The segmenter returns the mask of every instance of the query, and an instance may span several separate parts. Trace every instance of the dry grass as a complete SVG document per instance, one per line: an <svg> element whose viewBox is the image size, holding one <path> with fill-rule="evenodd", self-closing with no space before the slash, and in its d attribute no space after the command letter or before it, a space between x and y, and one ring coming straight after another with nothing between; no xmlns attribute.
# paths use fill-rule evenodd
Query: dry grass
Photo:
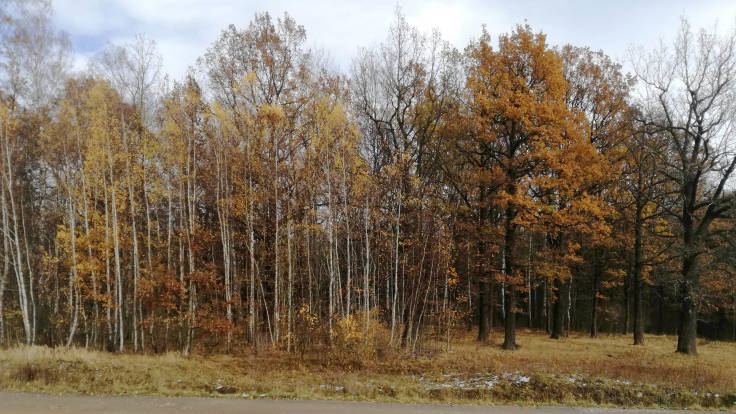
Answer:
<svg viewBox="0 0 736 414"><path fill-rule="evenodd" d="M227 396L242 398L314 398L420 402L609 405L646 407L733 408L736 403L736 343L700 342L697 358L674 354L676 337L648 336L644 347L633 347L628 336L608 336L592 339L582 335L574 335L562 341L555 341L540 333L520 332L518 339L521 348L515 352L502 351L497 345L477 343L469 336L453 343L450 352L444 352L442 344L429 343L412 356L396 352L379 352L376 358L356 364L336 363L325 349L308 353L302 358L297 355L274 352L185 357L175 353L160 355L113 354L72 348L19 347L0 351L0 388L7 389L96 394L134 394L206 396L221 395L216 388L228 392Z"/></svg>
<svg viewBox="0 0 736 414"><path fill-rule="evenodd" d="M514 352L503 351L497 346L484 346L469 338L453 345L450 353L437 355L432 364L444 369L455 367L471 372L477 369L484 369L499 372L516 372L579 375L594 378L617 379L640 383L683 386L696 390L716 390L722 392L736 392L736 343L698 341L699 356L693 357L675 353L677 337L648 335L645 339L645 346L633 346L631 337L620 335L604 335L594 338L581 334L574 334L563 340L553 340L541 333L522 332L517 341L522 347Z"/></svg>

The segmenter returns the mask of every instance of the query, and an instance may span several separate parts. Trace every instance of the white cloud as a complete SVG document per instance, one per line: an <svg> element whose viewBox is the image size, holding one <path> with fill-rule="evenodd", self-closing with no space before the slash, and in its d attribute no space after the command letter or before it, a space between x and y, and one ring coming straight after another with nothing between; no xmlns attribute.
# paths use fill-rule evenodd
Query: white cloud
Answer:
<svg viewBox="0 0 736 414"><path fill-rule="evenodd" d="M164 60L164 70L179 79L229 23L245 28L256 12L267 11L277 17L287 12L307 29L309 47L324 48L341 69L346 69L359 46L369 46L384 39L393 17L396 0L354 1L337 2L326 0L307 1L177 0L140 1L136 0L55 0L56 23L69 33L79 55L76 59L78 65L108 41L119 43L129 41L139 32L156 40ZM444 0L410 0L399 2L409 22L426 32L438 27L446 39L459 48L464 47L471 38L476 38L485 22L492 35L509 31L514 24L528 22L536 30L543 30L552 44L570 43L603 50L621 60L630 44L638 44L651 48L662 38L672 38L679 23L679 15L687 16L695 26L711 26L717 19L722 30L732 27L736 13L736 2L724 0L704 0L696 2L685 0L661 1L628 0L612 1L563 0L553 1L534 0L511 2L504 0Z"/></svg>

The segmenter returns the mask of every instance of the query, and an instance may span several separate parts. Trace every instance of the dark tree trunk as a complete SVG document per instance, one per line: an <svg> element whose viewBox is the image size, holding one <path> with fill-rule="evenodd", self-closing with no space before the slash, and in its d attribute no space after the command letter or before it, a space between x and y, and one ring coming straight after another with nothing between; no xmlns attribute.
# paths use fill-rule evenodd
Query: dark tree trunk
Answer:
<svg viewBox="0 0 736 414"><path fill-rule="evenodd" d="M543 306L545 307L545 322L544 320L546 333L551 335L552 331L552 317L553 312L552 311L550 289L548 280L545 280L544 287L545 291L544 298L544 302Z"/></svg>
<svg viewBox="0 0 736 414"><path fill-rule="evenodd" d="M478 247L479 259L477 265L477 272L479 284L478 319L479 317L478 341L488 341L492 327L492 319L489 321L489 315L492 315L493 309L492 310L491 290L492 284L489 279L487 268L485 264L488 257L487 243L482 232L488 218L490 212L487 206L479 208L479 228L481 231L478 241ZM481 186L480 193L481 200L485 200L485 188Z"/></svg>
<svg viewBox="0 0 736 414"><path fill-rule="evenodd" d="M732 337L732 341L736 341L736 294L732 294L733 306L733 326Z"/></svg>
<svg viewBox="0 0 736 414"><path fill-rule="evenodd" d="M566 317L568 310L570 287L569 281L563 281L556 279L554 283L557 291L556 294L556 299L553 305L552 328L551 339L562 339L565 335L565 327Z"/></svg>
<svg viewBox="0 0 736 414"><path fill-rule="evenodd" d="M535 323L536 327L542 329L542 328L546 329L546 305L545 303L546 295L543 290L546 289L546 281L542 280L536 288L535 287L536 292L534 296L535 300L536 314Z"/></svg>
<svg viewBox="0 0 736 414"><path fill-rule="evenodd" d="M634 329L633 333L634 337L634 345L644 345L644 334L643 311L643 307L641 293L641 287L642 281L639 276L638 280L634 280Z"/></svg>
<svg viewBox="0 0 736 414"><path fill-rule="evenodd" d="M505 221L504 225L505 229L504 245L505 277L505 307L504 330L504 338L503 349L510 350L516 349L517 345L515 340L516 316L517 284L514 275L516 268L516 264L514 260L514 251L516 239L516 230L517 226L513 221L516 216L516 211L511 207L507 207L505 213ZM507 190L512 196L516 191L515 187L511 186Z"/></svg>
<svg viewBox="0 0 736 414"><path fill-rule="evenodd" d="M683 227L683 249L685 253L683 258L682 267L682 281L680 287L681 313L680 325L678 335L677 352L692 355L697 354L696 346L697 324L697 311L694 296L694 289L698 280L698 272L697 263L698 255L697 234L695 231L695 225L693 221L694 201L695 195L693 190L684 192L692 195L689 200L686 200L683 210L682 229Z"/></svg>
<svg viewBox="0 0 736 414"><path fill-rule="evenodd" d="M677 352L692 355L697 355L696 343L697 323L697 311L693 297L693 291L691 282L685 279L680 286L681 312L681 317L678 337Z"/></svg>
<svg viewBox="0 0 736 414"><path fill-rule="evenodd" d="M410 310L412 304L407 304L405 308L403 321L405 321L401 336L401 346L406 348L409 344L412 333L411 331L415 321L410 321L410 319L413 319Z"/></svg>
<svg viewBox="0 0 736 414"><path fill-rule="evenodd" d="M642 285L642 264L643 260L642 253L642 214L643 206L641 202L637 201L636 215L635 220L634 256L633 267L633 278L632 282L633 286L634 306L634 345L644 345L643 311L641 293Z"/></svg>
<svg viewBox="0 0 736 414"><path fill-rule="evenodd" d="M664 313L665 313L664 309L665 303L664 296L665 294L663 286L657 286L656 290L658 298L658 318L657 320L658 332L660 335L665 333Z"/></svg>
<svg viewBox="0 0 736 414"><path fill-rule="evenodd" d="M594 338L597 336L598 328L597 323L598 293L598 287L600 275L601 267L599 252L595 247L593 269L592 292L592 310L591 319L590 336Z"/></svg>
<svg viewBox="0 0 736 414"><path fill-rule="evenodd" d="M479 321L478 338L479 341L487 341L490 333L488 316L490 305L489 307L490 298L488 294L489 286L488 281L484 281L482 277L479 285L478 308L478 323Z"/></svg>
<svg viewBox="0 0 736 414"><path fill-rule="evenodd" d="M487 286L486 297L488 302L487 315L487 322L490 333L492 335L494 331L495 321L496 299L496 283L491 277Z"/></svg>
<svg viewBox="0 0 736 414"><path fill-rule="evenodd" d="M578 325L574 324L574 316L577 309L576 305L577 301L578 293L580 289L579 284L575 284L574 289L573 286L574 279L572 276L569 281L568 294L567 310L565 313L566 328L565 332L567 337L567 333L574 329L579 329Z"/></svg>
<svg viewBox="0 0 736 414"><path fill-rule="evenodd" d="M514 284L507 284L505 305L506 309L506 317L504 321L504 338L503 349L509 350L513 350L517 348L517 345L515 339L516 315L514 311L516 304L517 295L516 290L517 290Z"/></svg>
<svg viewBox="0 0 736 414"><path fill-rule="evenodd" d="M624 280L623 290L625 306L624 313L623 333L624 335L628 334L629 330L630 322L630 310L631 306L630 289L631 280L633 277L633 270L632 265L630 261Z"/></svg>

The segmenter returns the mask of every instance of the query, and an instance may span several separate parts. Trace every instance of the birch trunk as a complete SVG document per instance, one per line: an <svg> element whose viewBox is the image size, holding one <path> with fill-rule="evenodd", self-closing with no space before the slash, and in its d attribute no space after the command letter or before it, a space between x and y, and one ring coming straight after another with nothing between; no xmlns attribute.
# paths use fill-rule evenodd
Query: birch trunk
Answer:
<svg viewBox="0 0 736 414"><path fill-rule="evenodd" d="M132 243L133 251L132 255L133 263L133 292L132 315L132 321L133 343L134 352L138 352L138 307L137 288L140 271L136 221L136 207L133 188L133 174L130 160L130 156L125 119L122 119L123 131L122 131L127 177L127 183L129 200L131 228L132 232Z"/></svg>
<svg viewBox="0 0 736 414"><path fill-rule="evenodd" d="M71 191L69 193L68 207L70 234L71 246L72 270L69 285L69 305L71 325L69 331L68 338L66 342L66 347L71 346L77 328L79 308L79 298L78 294L75 302L74 293L77 289L76 289L78 274L76 255L76 216L74 212Z"/></svg>
<svg viewBox="0 0 736 414"><path fill-rule="evenodd" d="M110 189L112 216L115 274L117 297L118 333L119 333L118 346L119 353L124 351L124 325L123 321L124 305L124 300L120 260L120 250L119 231L117 209L116 184L114 179L113 168L113 160L109 141L108 144L108 164L110 177Z"/></svg>
<svg viewBox="0 0 736 414"><path fill-rule="evenodd" d="M10 203L10 216L12 220L12 242L14 249L13 254L14 256L13 261L17 284L19 305L26 339L26 344L29 345L33 342L33 336L31 324L28 297L23 270L23 261L19 233L18 216L15 205L14 192L12 186L14 181L12 167L10 149L7 136L4 136L5 157L7 174L3 174L5 183L1 198L4 217L8 214L7 204ZM9 200L6 200L5 192L7 192Z"/></svg>
<svg viewBox="0 0 736 414"><path fill-rule="evenodd" d="M364 209L364 223L365 253L363 283L363 309L365 321L365 330L368 331L370 323L370 251L369 228L370 211L368 204L368 199L366 196L366 205Z"/></svg>
<svg viewBox="0 0 736 414"><path fill-rule="evenodd" d="M102 182L104 201L105 225L105 269L106 293L108 298L114 301L114 298L111 290L110 277L110 264L109 249L110 243L109 220L108 195L106 182L105 182L104 173ZM108 333L108 344L111 348L114 344L114 332L117 332L117 306L115 313L115 330L112 329L111 314L111 307L108 303L106 307L106 314Z"/></svg>

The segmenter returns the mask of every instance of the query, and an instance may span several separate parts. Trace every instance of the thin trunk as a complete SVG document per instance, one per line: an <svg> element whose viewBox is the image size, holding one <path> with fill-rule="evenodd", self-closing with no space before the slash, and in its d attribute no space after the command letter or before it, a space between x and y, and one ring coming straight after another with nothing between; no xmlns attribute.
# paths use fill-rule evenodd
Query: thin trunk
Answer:
<svg viewBox="0 0 736 414"><path fill-rule="evenodd" d="M118 332L119 334L118 344L120 353L124 351L124 331L123 316L124 310L123 291L120 258L120 252L119 231L117 209L116 184L114 180L113 169L113 161L109 142L108 145L108 163L110 178L110 190L112 213L112 220L114 252L115 275L117 295Z"/></svg>
<svg viewBox="0 0 736 414"><path fill-rule="evenodd" d="M19 236L20 231L18 223L18 217L15 205L14 192L12 187L14 182L12 168L10 149L8 142L8 137L4 135L5 156L7 175L4 173L4 191L2 193L2 205L4 217L8 215L7 208L8 201L10 205L10 215L12 219L12 242L14 249L14 256L13 260L18 290L18 297L21 314L26 340L26 344L29 345L33 342L33 337L25 278L23 271L23 263L21 247ZM9 200L6 201L5 194L7 192Z"/></svg>
<svg viewBox="0 0 736 414"><path fill-rule="evenodd" d="M305 236L306 252L305 252L307 263L308 289L309 310L313 312L313 285L312 287L313 277L311 259L311 244L310 240L311 238L308 221L309 214L305 214L304 219Z"/></svg>
<svg viewBox="0 0 736 414"><path fill-rule="evenodd" d="M364 211L364 223L365 251L363 283L363 309L365 321L365 331L368 331L370 323L370 251L369 228L370 212L368 204L368 199L366 196L366 205Z"/></svg>
<svg viewBox="0 0 736 414"><path fill-rule="evenodd" d="M642 253L642 232L643 224L642 219L643 201L637 200L636 213L634 227L635 232L634 237L634 257L632 281L633 285L634 305L634 345L644 345L643 311L641 294L642 282L642 264L643 260Z"/></svg>
<svg viewBox="0 0 736 414"><path fill-rule="evenodd" d="M274 188L275 203L274 206L275 221L274 236L274 286L273 307L274 311L273 324L274 335L273 337L274 341L273 345L275 346L279 340L280 311L279 300L279 280L280 276L279 267L279 223L278 188L275 183Z"/></svg>
<svg viewBox="0 0 736 414"><path fill-rule="evenodd" d="M248 202L248 223L249 245L249 334L251 343L255 346L255 320L256 316L255 289L256 268L255 263L255 247L253 193L252 179L249 171L248 176L249 197Z"/></svg>
<svg viewBox="0 0 736 414"><path fill-rule="evenodd" d="M543 281L542 306L541 308L542 312L542 322L545 328L545 332L548 334L551 334L551 327L549 315L550 314L549 309L548 291L549 289L548 279L546 277Z"/></svg>
<svg viewBox="0 0 736 414"><path fill-rule="evenodd" d="M110 247L109 215L107 185L103 173L102 184L104 200L105 226L105 242L104 246L105 252L105 270L106 292L108 299L115 303L116 295L114 298L111 290L110 277L111 272L110 268L109 245ZM117 306L115 313L115 331L113 328L111 318L111 310L112 306L108 303L106 306L106 314L108 334L108 349L112 350L114 345L114 332L117 332Z"/></svg>
<svg viewBox="0 0 736 414"><path fill-rule="evenodd" d="M138 352L138 294L137 292L139 275L140 271L136 221L136 207L133 186L133 174L130 159L130 154L125 120L123 117L122 122L122 133L127 176L127 185L129 200L132 245L133 249L132 255L133 263L133 287L132 310L132 322L133 344L134 352Z"/></svg>
<svg viewBox="0 0 736 414"><path fill-rule="evenodd" d="M390 343L392 345L396 326L396 308L398 296L398 280L399 258L399 248L400 224L402 201L402 185L400 179L399 186L397 208L396 230L395 235L395 246L394 267L393 296L392 305L391 328Z"/></svg>
<svg viewBox="0 0 736 414"><path fill-rule="evenodd" d="M347 317L350 317L351 307L351 299L352 285L351 274L352 270L351 263L351 235L350 220L348 204L347 181L345 163L345 156L343 153L342 166L343 180L342 184L343 190L343 196L344 210L346 229L346 288L346 299L345 297L346 305L345 312Z"/></svg>
<svg viewBox="0 0 736 414"><path fill-rule="evenodd" d="M195 260L192 240L194 236L195 228L195 216L196 194L195 194L197 155L195 142L190 133L187 137L187 151L185 171L186 177L186 209L187 219L185 235L186 236L187 254L189 275L192 275L195 271ZM189 285L188 318L186 332L184 354L188 355L191 349L191 344L195 322L197 294L195 284L190 276Z"/></svg>
<svg viewBox="0 0 736 414"><path fill-rule="evenodd" d="M88 260L91 264L93 260L92 248L90 240L89 221L89 210L87 198L87 183L83 160L79 135L77 135L77 149L79 161L81 168L80 175L81 173L82 190L83 212L85 236L87 241L87 250ZM99 306L97 280L97 275L94 265L91 271L91 279L93 294L93 311L94 315L92 339L93 343L97 341L99 317Z"/></svg>
<svg viewBox="0 0 736 414"><path fill-rule="evenodd" d="M631 281L634 277L633 274L634 272L633 267L633 255L628 256L632 256L627 259L627 272L624 278L623 291L625 306L624 313L623 334L627 335L630 329L631 309Z"/></svg>
<svg viewBox="0 0 736 414"><path fill-rule="evenodd" d="M168 175L167 196L168 201L167 206L167 270L171 272L172 265L171 242L173 231L173 197L173 187L170 181L170 175Z"/></svg>
<svg viewBox="0 0 736 414"><path fill-rule="evenodd" d="M488 341L492 328L492 315L494 311L492 297L493 293L492 288L493 283L487 269L487 261L489 260L488 243L483 233L490 210L486 207L480 207L478 212L479 216L478 228L480 231L477 244L477 257L478 255L476 276L478 280L478 341ZM486 198L486 190L484 186L480 190L480 198L481 202L485 202ZM470 267L470 262L468 257L468 270ZM494 255L490 255L491 260Z"/></svg>
<svg viewBox="0 0 736 414"><path fill-rule="evenodd" d="M229 352L231 348L232 338L232 288L231 273L232 269L231 260L231 239L229 225L229 185L227 177L228 173L225 161L218 153L216 157L217 182L216 189L216 207L220 230L220 239L222 247L224 280L226 309L226 318L229 324L227 334L227 351ZM219 150L215 149L216 153Z"/></svg>
<svg viewBox="0 0 736 414"><path fill-rule="evenodd" d="M334 314L334 295L335 273L335 265L333 248L334 236L333 238L334 228L334 224L332 194L332 185L330 169L330 163L329 158L326 167L326 177L328 188L328 203L327 207L328 223L328 271L329 275L328 302L328 318L329 338L330 346L332 343L333 320Z"/></svg>
<svg viewBox="0 0 736 414"><path fill-rule="evenodd" d="M291 217L287 223L287 256L288 266L287 297L288 302L287 319L287 352L291 352L292 332L292 302L293 280L292 253L292 237L293 227Z"/></svg>
<svg viewBox="0 0 736 414"><path fill-rule="evenodd" d="M33 268L31 264L31 254L28 243L28 237L26 232L25 211L23 197L20 198L20 211L21 227L23 235L23 243L25 250L26 265L28 270L28 294L30 301L30 305L31 309L30 313L31 321L31 344L35 344L37 328L37 316L34 289L34 283Z"/></svg>
<svg viewBox="0 0 736 414"><path fill-rule="evenodd" d="M533 294L532 285L532 274L531 270L532 266L532 234L531 229L528 229L529 233L529 241L527 261L527 273L526 277L527 299L527 316L528 318L527 327L531 329L532 327L533 316L532 313Z"/></svg>
<svg viewBox="0 0 736 414"><path fill-rule="evenodd" d="M507 288L505 304L504 333L504 341L502 348L508 350L513 350L517 348L516 339L516 312L517 290L517 284L514 279L514 273L516 270L516 264L514 260L514 251L516 240L516 232L517 226L513 221L516 216L516 211L511 207L507 207L505 214L505 226L504 249L503 248L505 266L504 275L507 282ZM516 188L512 186L507 189L508 193L512 195L516 193Z"/></svg>
<svg viewBox="0 0 736 414"><path fill-rule="evenodd" d="M6 287L9 270L10 261L9 254L9 239L8 235L10 230L8 226L7 213L4 201L4 190L2 187L2 183L0 180L0 190L3 194L2 213L2 221L3 229L2 227L3 243L3 267L2 274L0 274L0 346L4 345L5 339L4 299L4 295Z"/></svg>
<svg viewBox="0 0 736 414"><path fill-rule="evenodd" d="M146 245L147 253L148 275L149 280L152 280L153 276L153 259L152 254L151 217L150 210L149 191L146 178L148 175L144 170L143 183L143 194L145 207L146 227ZM143 313L143 303L139 303L141 323L141 343L143 351L145 351L145 321ZM149 329L151 342L153 339L153 310L151 310L151 317Z"/></svg>
<svg viewBox="0 0 736 414"><path fill-rule="evenodd" d="M445 350L447 353L450 349L450 315L448 303L449 295L449 273L446 268L445 272L445 277L443 294L443 298L442 313L444 316L445 321L446 343Z"/></svg>
<svg viewBox="0 0 736 414"><path fill-rule="evenodd" d="M68 203L69 224L71 247L72 269L69 284L69 302L70 320L71 322L69 330L68 338L66 342L66 347L71 346L77 328L79 309L79 296L75 302L74 294L77 290L77 286L78 273L76 255L76 214L74 213L72 197L70 191Z"/></svg>
<svg viewBox="0 0 736 414"><path fill-rule="evenodd" d="M600 279L600 270L601 266L598 248L594 246L594 255L592 288L592 309L591 320L590 337L596 337L598 332L597 319L598 297L598 287Z"/></svg>

